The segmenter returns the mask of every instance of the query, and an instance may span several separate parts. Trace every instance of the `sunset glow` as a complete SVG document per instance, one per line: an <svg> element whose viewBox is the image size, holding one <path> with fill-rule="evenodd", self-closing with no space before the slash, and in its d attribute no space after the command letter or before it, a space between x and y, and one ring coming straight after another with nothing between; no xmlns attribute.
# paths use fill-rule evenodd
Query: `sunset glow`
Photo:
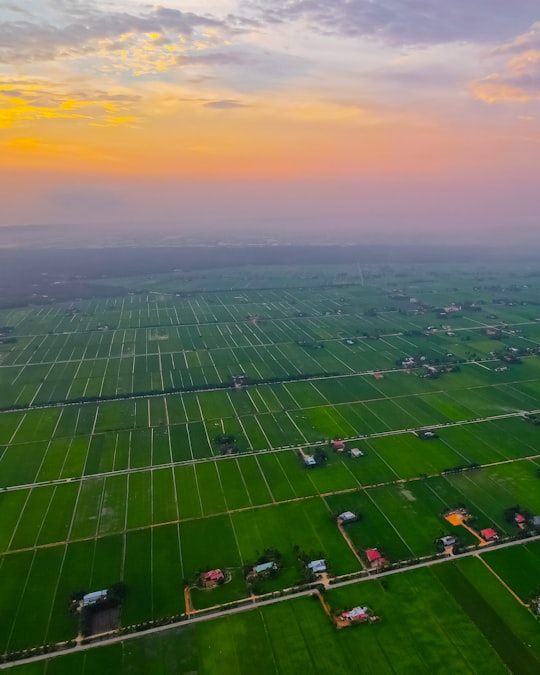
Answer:
<svg viewBox="0 0 540 675"><path fill-rule="evenodd" d="M471 235L471 217L475 231L494 230L501 236L508 227L530 231L540 204L535 176L540 170L540 10L536 1L518 0L490 22L490 2L457 2L452 13L435 1L385 0L371 13L365 1L210 0L206 3L175 0L153 6L131 0L111 4L104 0L0 2L0 173L2 177L0 224L57 223L140 225L172 224L187 230L202 223L216 228L232 195L235 204L229 216L242 227L266 214L298 218L300 229L320 231L325 225L316 213L334 213L344 233L382 228L392 232L414 225L420 232L445 233L450 225ZM192 197L215 189L214 210ZM470 201L456 205L455 193L463 188ZM86 208L94 199L108 208ZM389 204L388 193L395 194L396 204ZM139 191L146 180L146 195Z"/></svg>

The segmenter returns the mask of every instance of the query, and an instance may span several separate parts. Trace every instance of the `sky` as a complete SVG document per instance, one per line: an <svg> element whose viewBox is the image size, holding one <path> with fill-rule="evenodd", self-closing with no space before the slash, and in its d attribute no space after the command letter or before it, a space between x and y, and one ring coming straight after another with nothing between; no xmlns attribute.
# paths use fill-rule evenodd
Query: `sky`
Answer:
<svg viewBox="0 0 540 675"><path fill-rule="evenodd" d="M0 225L63 224L89 232L103 228L156 232L162 229L226 239L229 233L309 240L400 241L522 241L540 237L540 3L536 0L249 0L166 0L159 6L133 0L0 0Z"/></svg>

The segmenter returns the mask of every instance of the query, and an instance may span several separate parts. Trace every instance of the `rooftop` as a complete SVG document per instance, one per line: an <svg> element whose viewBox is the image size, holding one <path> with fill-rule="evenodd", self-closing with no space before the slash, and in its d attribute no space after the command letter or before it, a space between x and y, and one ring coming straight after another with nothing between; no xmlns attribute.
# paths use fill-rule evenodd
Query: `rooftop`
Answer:
<svg viewBox="0 0 540 675"><path fill-rule="evenodd" d="M339 518L343 521L355 520L358 517L353 512L349 511L345 511L339 515Z"/></svg>
<svg viewBox="0 0 540 675"><path fill-rule="evenodd" d="M373 548L371 549L367 549L366 551L366 555L369 562L373 562L378 561L382 559L382 557L380 553L377 548Z"/></svg>
<svg viewBox="0 0 540 675"><path fill-rule="evenodd" d="M480 533L483 538L488 540L490 539L494 539L498 537L497 532L492 528L484 528L486 529L482 529Z"/></svg>
<svg viewBox="0 0 540 675"><path fill-rule="evenodd" d="M104 589L106 590L102 590L89 593L83 596L82 600L83 606L87 606L92 605L102 600L106 599L108 594L108 590Z"/></svg>
<svg viewBox="0 0 540 675"><path fill-rule="evenodd" d="M254 567L254 571L258 574L262 573L271 569L275 569L277 564L273 561L269 561L271 562L262 563Z"/></svg>

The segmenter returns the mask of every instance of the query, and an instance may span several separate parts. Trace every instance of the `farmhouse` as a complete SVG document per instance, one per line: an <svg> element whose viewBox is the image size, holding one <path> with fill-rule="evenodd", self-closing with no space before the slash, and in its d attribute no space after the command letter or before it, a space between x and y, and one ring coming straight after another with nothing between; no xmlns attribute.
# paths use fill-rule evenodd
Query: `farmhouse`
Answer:
<svg viewBox="0 0 540 675"><path fill-rule="evenodd" d="M353 522L357 520L357 515L350 511L345 511L338 516L338 518L342 523Z"/></svg>
<svg viewBox="0 0 540 675"><path fill-rule="evenodd" d="M320 573L326 572L327 569L326 562L323 558L318 560L314 560L308 563L307 567L315 574Z"/></svg>
<svg viewBox="0 0 540 675"><path fill-rule="evenodd" d="M448 535L440 538L440 541L443 546L446 547L455 545L456 541L455 537L451 536L452 535Z"/></svg>
<svg viewBox="0 0 540 675"><path fill-rule="evenodd" d="M84 595L82 599L82 603L83 607L91 606L108 598L108 590L102 590L100 591L92 592Z"/></svg>
<svg viewBox="0 0 540 675"><path fill-rule="evenodd" d="M212 588L225 579L225 576L221 569L214 569L202 574L201 577L201 582L205 588Z"/></svg>
<svg viewBox="0 0 540 675"><path fill-rule="evenodd" d="M343 620L354 622L363 622L369 620L369 609L366 607L362 607L358 606L349 611L343 612L340 617Z"/></svg>
<svg viewBox="0 0 540 675"><path fill-rule="evenodd" d="M263 563L257 565L253 568L253 572L258 575L267 573L278 568L274 561L269 562Z"/></svg>
<svg viewBox="0 0 540 675"><path fill-rule="evenodd" d="M378 373L374 373L374 378L378 380L384 379L384 374L379 372Z"/></svg>
<svg viewBox="0 0 540 675"><path fill-rule="evenodd" d="M357 448L354 448L350 450L350 456L353 458L357 458L363 456L364 454L361 450Z"/></svg>
<svg viewBox="0 0 540 675"><path fill-rule="evenodd" d="M539 515L532 517L532 523L535 527L539 527L540 525L540 517Z"/></svg>
<svg viewBox="0 0 540 675"><path fill-rule="evenodd" d="M516 513L515 516L515 522L519 525L523 524L525 523L525 519L524 516L518 513Z"/></svg>
<svg viewBox="0 0 540 675"><path fill-rule="evenodd" d="M386 561L379 552L377 548L372 548L365 551L367 559L370 564L372 568L380 567L386 563Z"/></svg>
<svg viewBox="0 0 540 675"><path fill-rule="evenodd" d="M338 439L332 441L332 445L335 451L341 452L345 449L345 445L343 441Z"/></svg>
<svg viewBox="0 0 540 675"><path fill-rule="evenodd" d="M496 531L492 528L486 528L480 531L481 537L488 541L492 541L498 539L498 535Z"/></svg>
<svg viewBox="0 0 540 675"><path fill-rule="evenodd" d="M314 466L317 464L316 460L313 456L309 455L305 455L304 458L304 462L306 466Z"/></svg>

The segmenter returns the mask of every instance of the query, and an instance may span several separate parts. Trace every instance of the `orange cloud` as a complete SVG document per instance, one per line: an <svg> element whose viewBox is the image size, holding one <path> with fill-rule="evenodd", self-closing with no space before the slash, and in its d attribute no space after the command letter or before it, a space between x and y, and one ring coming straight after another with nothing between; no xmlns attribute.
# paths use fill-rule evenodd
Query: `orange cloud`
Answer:
<svg viewBox="0 0 540 675"><path fill-rule="evenodd" d="M472 84L470 89L475 98L489 104L501 102L527 102L531 100L540 98L540 94L532 95L521 88L510 84L506 84L496 76L492 76L478 82Z"/></svg>

